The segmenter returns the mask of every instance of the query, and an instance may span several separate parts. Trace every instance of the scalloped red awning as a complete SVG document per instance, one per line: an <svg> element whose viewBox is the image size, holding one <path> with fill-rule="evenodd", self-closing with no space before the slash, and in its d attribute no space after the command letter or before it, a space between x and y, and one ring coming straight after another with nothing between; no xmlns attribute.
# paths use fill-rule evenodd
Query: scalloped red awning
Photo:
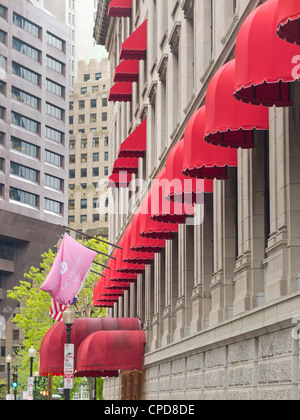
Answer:
<svg viewBox="0 0 300 420"><path fill-rule="evenodd" d="M139 61L135 60L123 60L117 67L115 71L114 80L114 82L128 82L132 83L134 82L138 82L139 78Z"/></svg>
<svg viewBox="0 0 300 420"><path fill-rule="evenodd" d="M145 60L147 52L147 20L145 20L129 37L122 45L120 53L120 60Z"/></svg>
<svg viewBox="0 0 300 420"><path fill-rule="evenodd" d="M300 5L299 0L279 0L278 15L278 25L277 32L278 36L288 42L293 43L300 45Z"/></svg>
<svg viewBox="0 0 300 420"><path fill-rule="evenodd" d="M109 5L108 16L111 17L131 17L132 4L132 0L111 0Z"/></svg>
<svg viewBox="0 0 300 420"><path fill-rule="evenodd" d="M225 148L208 144L204 139L205 122L206 112L206 108L204 105L193 115L187 125L184 137L184 139L183 173L187 176L203 179L227 179L227 167L237 167L238 161L236 149Z"/></svg>
<svg viewBox="0 0 300 420"><path fill-rule="evenodd" d="M132 133L126 140L122 143L118 153L118 158L142 158L145 156L147 141L147 122L145 119Z"/></svg>
<svg viewBox="0 0 300 420"><path fill-rule="evenodd" d="M132 83L124 82L117 82L110 90L108 101L113 102L131 102L132 98Z"/></svg>
<svg viewBox="0 0 300 420"><path fill-rule="evenodd" d="M206 98L205 137L206 141L213 144L227 147L248 149L255 146L254 139L254 134L255 130L269 130L269 109L261 106L255 106L238 101L233 97L233 93L235 81L235 71L236 63L233 59L218 70L212 79L208 87Z"/></svg>
<svg viewBox="0 0 300 420"><path fill-rule="evenodd" d="M137 158L118 158L115 162L112 171L113 174L119 174L123 172L127 172L129 174L137 174L138 170L138 166L139 166Z"/></svg>
<svg viewBox="0 0 300 420"><path fill-rule="evenodd" d="M294 45L282 42L276 34L278 25L278 10L279 0L269 0L255 9L247 18L240 29L237 39L236 48L236 71L235 90L234 94L236 98L245 102L257 105L261 104L268 107L275 105L278 107L286 107L292 105L290 93L290 83L300 78L294 68L299 61L294 59L299 55L299 47Z"/></svg>
<svg viewBox="0 0 300 420"><path fill-rule="evenodd" d="M146 336L144 331L100 331L89 336L84 340L78 350L77 363L77 377L107 377L114 376L120 370L141 370L144 351L144 347L146 343Z"/></svg>
<svg viewBox="0 0 300 420"><path fill-rule="evenodd" d="M164 239L142 238L140 234L142 233L141 228L142 220L148 216L149 214L148 204L147 200L144 200L140 209L134 216L131 225L132 225L131 234L130 249L134 251L150 253L154 252L155 253L161 253L164 247L165 249L166 243Z"/></svg>
<svg viewBox="0 0 300 420"><path fill-rule="evenodd" d="M131 264L146 265L150 265L155 258L155 254L153 253L139 252L131 250L130 245L131 247L132 228L132 224L130 224L127 228L124 234L123 241L123 254L122 258L124 262Z"/></svg>
<svg viewBox="0 0 300 420"><path fill-rule="evenodd" d="M122 172L118 173L115 173L110 176L107 184L107 188L117 189L122 188L128 188L131 181L131 174L129 174L126 172Z"/></svg>
<svg viewBox="0 0 300 420"><path fill-rule="evenodd" d="M203 204L204 200L204 193L213 193L213 181L187 177L182 173L184 148L184 139L181 139L172 149L169 154L166 164L166 177L170 183L170 189L166 195L166 199L178 202Z"/></svg>

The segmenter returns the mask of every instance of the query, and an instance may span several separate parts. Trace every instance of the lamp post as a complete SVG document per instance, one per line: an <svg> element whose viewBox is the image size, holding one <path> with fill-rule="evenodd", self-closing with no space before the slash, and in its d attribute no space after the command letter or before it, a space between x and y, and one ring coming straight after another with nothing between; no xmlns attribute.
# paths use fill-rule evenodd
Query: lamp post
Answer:
<svg viewBox="0 0 300 420"><path fill-rule="evenodd" d="M8 354L6 357L7 370L8 378L7 389L7 393L10 394L10 366L12 361L12 357Z"/></svg>
<svg viewBox="0 0 300 420"><path fill-rule="evenodd" d="M28 352L28 355L30 359L30 377L33 377L33 361L36 355L36 351L32 345Z"/></svg>
<svg viewBox="0 0 300 420"><path fill-rule="evenodd" d="M72 308L72 307L69 302L68 306L67 304L67 308L63 313L63 320L66 326L67 338L67 344L71 344L71 333L72 325L74 324L76 316L75 312ZM70 391L69 389L65 389L65 400L70 400Z"/></svg>

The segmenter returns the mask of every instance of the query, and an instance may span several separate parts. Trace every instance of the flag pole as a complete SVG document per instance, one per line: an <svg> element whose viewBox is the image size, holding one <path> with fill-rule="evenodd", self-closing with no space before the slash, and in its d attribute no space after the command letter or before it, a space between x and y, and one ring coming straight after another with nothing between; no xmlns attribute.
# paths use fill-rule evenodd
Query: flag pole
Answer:
<svg viewBox="0 0 300 420"><path fill-rule="evenodd" d="M113 247L116 248L123 250L123 248L117 245L111 243L103 239L100 239L94 236L92 236L82 232L70 227L59 224L58 226L60 226L68 230L70 230L77 233L82 235L91 239L95 239L96 241L104 243Z"/></svg>

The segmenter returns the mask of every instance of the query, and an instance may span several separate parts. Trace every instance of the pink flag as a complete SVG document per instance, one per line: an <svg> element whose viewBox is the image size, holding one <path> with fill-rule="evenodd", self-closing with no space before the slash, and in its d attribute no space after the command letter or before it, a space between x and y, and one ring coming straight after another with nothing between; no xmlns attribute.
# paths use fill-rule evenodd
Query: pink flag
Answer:
<svg viewBox="0 0 300 420"><path fill-rule="evenodd" d="M40 289L50 294L55 301L66 306L70 302L72 303L74 298L79 290L89 271L92 263L97 254L97 253L88 249L74 240L69 235L65 234L60 248L49 274Z"/></svg>

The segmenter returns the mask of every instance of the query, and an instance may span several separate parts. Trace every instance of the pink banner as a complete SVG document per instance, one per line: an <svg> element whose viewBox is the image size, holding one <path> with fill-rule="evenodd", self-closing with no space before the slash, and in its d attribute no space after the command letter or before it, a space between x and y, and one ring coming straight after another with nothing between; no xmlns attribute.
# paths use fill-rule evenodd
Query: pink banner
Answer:
<svg viewBox="0 0 300 420"><path fill-rule="evenodd" d="M40 289L50 294L56 302L66 305L70 302L72 303L74 298L78 292L90 268L93 261L97 255L97 253L88 249L74 240L66 234L65 234L60 248L49 274Z"/></svg>

